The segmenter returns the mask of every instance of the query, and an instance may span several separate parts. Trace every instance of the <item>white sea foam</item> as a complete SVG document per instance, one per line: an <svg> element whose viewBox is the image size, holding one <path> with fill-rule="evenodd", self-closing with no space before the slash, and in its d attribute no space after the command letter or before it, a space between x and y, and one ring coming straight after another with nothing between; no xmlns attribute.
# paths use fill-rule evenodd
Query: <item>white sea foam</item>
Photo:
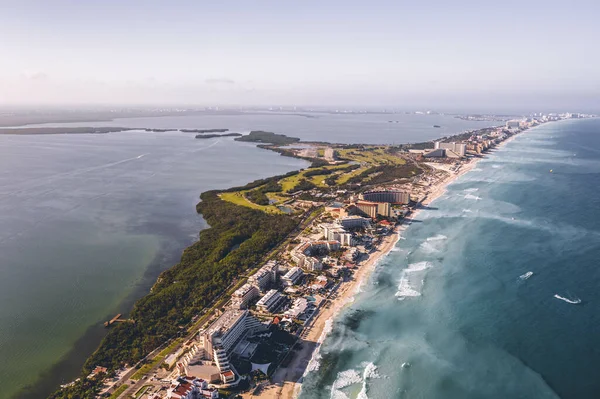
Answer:
<svg viewBox="0 0 600 399"><path fill-rule="evenodd" d="M374 363L370 362L365 366L365 369L363 373L363 379L376 379L381 378L380 374L378 372L378 368Z"/></svg>
<svg viewBox="0 0 600 399"><path fill-rule="evenodd" d="M447 238L447 236L440 234L433 236L429 237L422 243L421 243L419 247L421 251L427 254L439 252L444 244L443 243Z"/></svg>
<svg viewBox="0 0 600 399"><path fill-rule="evenodd" d="M320 346L325 339L328 334L332 331L333 327L333 320L334 319L330 318L325 321L323 330L317 342L317 346L314 351L312 356L307 366L305 371L304 376L309 372L318 370L320 366L320 361L322 357L320 354Z"/></svg>
<svg viewBox="0 0 600 399"><path fill-rule="evenodd" d="M404 272L408 273L422 271L429 269L432 265L430 262L424 261L420 261L422 262L418 262L410 264L409 266Z"/></svg>
<svg viewBox="0 0 600 399"><path fill-rule="evenodd" d="M462 212L465 213L470 213L473 211L469 209L463 209Z"/></svg>
<svg viewBox="0 0 600 399"><path fill-rule="evenodd" d="M427 242L423 242L420 246L420 249L425 253L432 253L439 252L439 249L434 246L431 242L425 241Z"/></svg>
<svg viewBox="0 0 600 399"><path fill-rule="evenodd" d="M421 293L413 288L410 283L409 278L404 275L400 280L399 286L397 291L395 295L400 301L408 297L417 297L421 296Z"/></svg>
<svg viewBox="0 0 600 399"><path fill-rule="evenodd" d="M331 392L330 398L333 399L350 399L345 393L341 391L336 389L332 389ZM299 396L294 396L297 397Z"/></svg>
<svg viewBox="0 0 600 399"><path fill-rule="evenodd" d="M470 194L468 194L463 197L466 199L479 200L483 199L481 197Z"/></svg>
<svg viewBox="0 0 600 399"><path fill-rule="evenodd" d="M363 380L358 372L353 369L349 369L351 370L347 370L339 372L336 379L333 384L333 389L339 389L347 387L351 385L361 383Z"/></svg>
<svg viewBox="0 0 600 399"><path fill-rule="evenodd" d="M435 241L446 240L447 238L447 236L440 234L433 236L426 239L428 241Z"/></svg>
<svg viewBox="0 0 600 399"><path fill-rule="evenodd" d="M462 191L467 192L475 192L479 190L478 188L467 188L469 189L465 189Z"/></svg>
<svg viewBox="0 0 600 399"><path fill-rule="evenodd" d="M370 362L365 366L363 373L363 377L362 386L361 390L357 396L357 399L368 399L367 392L367 381L371 379L377 379L382 378L378 372L377 366L374 363Z"/></svg>

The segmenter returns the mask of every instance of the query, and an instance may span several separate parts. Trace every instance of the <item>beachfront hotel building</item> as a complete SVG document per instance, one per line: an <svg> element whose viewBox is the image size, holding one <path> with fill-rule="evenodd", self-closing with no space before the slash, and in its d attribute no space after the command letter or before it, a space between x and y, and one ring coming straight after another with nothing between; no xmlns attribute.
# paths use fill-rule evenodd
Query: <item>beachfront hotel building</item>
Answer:
<svg viewBox="0 0 600 399"><path fill-rule="evenodd" d="M355 215L351 216L341 217L335 221L346 229L360 228L364 228L369 227L370 223L370 219Z"/></svg>
<svg viewBox="0 0 600 399"><path fill-rule="evenodd" d="M255 286L249 283L246 283L241 287L236 290L233 294L231 300L231 306L237 309L245 309L248 307L248 303L259 296L259 289Z"/></svg>
<svg viewBox="0 0 600 399"><path fill-rule="evenodd" d="M410 200L410 194L408 191L386 190L381 190L377 191L370 191L359 194L359 199L367 201L380 203L403 204L409 204Z"/></svg>
<svg viewBox="0 0 600 399"><path fill-rule="evenodd" d="M437 148L439 149L434 149L423 154L423 157L428 158L444 158L446 155L446 150L441 148Z"/></svg>
<svg viewBox="0 0 600 399"><path fill-rule="evenodd" d="M325 239L329 241L339 241L341 246L351 246L355 244L351 233L347 232L341 224L335 223L325 223L320 225L321 229L322 228Z"/></svg>
<svg viewBox="0 0 600 399"><path fill-rule="evenodd" d="M368 216L373 219L376 219L378 215L385 217L391 217L391 204L386 202L359 201L357 201L355 205L362 213Z"/></svg>
<svg viewBox="0 0 600 399"><path fill-rule="evenodd" d="M453 154L455 154L459 157L464 157L466 154L466 143L459 143L453 142L447 143L439 142L439 141L434 143L434 149L442 149L447 150L445 155L452 157Z"/></svg>
<svg viewBox="0 0 600 399"><path fill-rule="evenodd" d="M258 310L263 311L261 312L271 313L276 310L284 299L284 297L277 289L272 289L267 293L258 301L256 305Z"/></svg>
<svg viewBox="0 0 600 399"><path fill-rule="evenodd" d="M262 267L253 275L249 278L248 282L253 285L254 285L262 292L266 292L267 288L273 283L275 283L277 279L278 269L278 264L275 260L271 260Z"/></svg>
<svg viewBox="0 0 600 399"><path fill-rule="evenodd" d="M282 277L282 281L285 286L292 286L296 284L302 277L304 274L301 268L299 267L293 267Z"/></svg>
<svg viewBox="0 0 600 399"><path fill-rule="evenodd" d="M321 261L320 260L316 258L311 256L306 256L308 257L304 257L301 266L300 264L298 265L309 271L319 271L323 269L323 265Z"/></svg>
<svg viewBox="0 0 600 399"><path fill-rule="evenodd" d="M322 270L322 263L314 256L341 249L341 245L339 241L309 241L300 244L291 251L291 259L300 267L302 267L310 271L317 271Z"/></svg>
<svg viewBox="0 0 600 399"><path fill-rule="evenodd" d="M506 122L506 128L511 129L516 129L520 128L521 124L521 121L519 120L510 120Z"/></svg>
<svg viewBox="0 0 600 399"><path fill-rule="evenodd" d="M199 337L200 345L203 351L202 355L204 359L213 361L220 371L222 380L227 383L232 381L236 378L231 368L229 355L235 347L244 337L266 330L266 326L251 315L248 310L232 309L228 309L213 323L207 329L199 331Z"/></svg>

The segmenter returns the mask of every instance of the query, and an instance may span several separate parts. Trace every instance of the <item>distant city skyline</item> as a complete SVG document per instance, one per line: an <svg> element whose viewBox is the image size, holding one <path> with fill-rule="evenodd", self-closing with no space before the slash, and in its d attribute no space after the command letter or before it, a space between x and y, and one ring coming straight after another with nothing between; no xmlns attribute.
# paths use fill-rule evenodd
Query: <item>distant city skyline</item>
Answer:
<svg viewBox="0 0 600 399"><path fill-rule="evenodd" d="M595 50L595 39L600 36L600 5L592 1L559 2L511 1L488 4L470 1L448 3L439 1L421 4L386 1L364 2L265 2L131 1L75 2L63 0L39 1L4 1L0 21L0 105L98 105L102 104L250 106L287 105L336 107L374 107L450 111L553 111L598 112L600 108L600 56Z"/></svg>

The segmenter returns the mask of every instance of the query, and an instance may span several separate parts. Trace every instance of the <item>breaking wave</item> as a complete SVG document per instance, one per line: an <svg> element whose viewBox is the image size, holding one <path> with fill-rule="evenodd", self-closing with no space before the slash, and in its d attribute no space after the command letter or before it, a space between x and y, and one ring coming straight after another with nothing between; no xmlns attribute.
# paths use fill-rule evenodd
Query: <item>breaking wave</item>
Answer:
<svg viewBox="0 0 600 399"><path fill-rule="evenodd" d="M429 269L432 265L431 263L426 261L421 261L423 262L419 262L411 264L410 264L408 268L403 271L406 273L410 273L414 272L423 271Z"/></svg>
<svg viewBox="0 0 600 399"><path fill-rule="evenodd" d="M353 369L349 369L351 370L346 370L338 373L337 377L333 384L333 389L336 390L347 387L351 385L360 383L363 381L359 373Z"/></svg>
<svg viewBox="0 0 600 399"><path fill-rule="evenodd" d="M417 297L421 296L421 292L417 291L411 286L410 282L406 276L403 276L400 280L399 287L398 285L398 290L395 295L400 301L408 297Z"/></svg>
<svg viewBox="0 0 600 399"><path fill-rule="evenodd" d="M426 241L433 241L446 240L447 238L447 236L440 234L430 237L427 238Z"/></svg>

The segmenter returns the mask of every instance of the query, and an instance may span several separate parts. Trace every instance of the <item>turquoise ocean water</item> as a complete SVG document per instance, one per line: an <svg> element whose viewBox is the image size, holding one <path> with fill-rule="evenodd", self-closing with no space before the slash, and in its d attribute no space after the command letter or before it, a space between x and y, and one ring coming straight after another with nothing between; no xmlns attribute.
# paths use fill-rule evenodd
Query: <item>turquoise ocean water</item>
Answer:
<svg viewBox="0 0 600 399"><path fill-rule="evenodd" d="M600 267L600 120L572 120L544 125L526 132L487 156L476 168L449 186L447 193L432 203L430 209L421 211L391 253L382 260L353 303L334 320L332 333L325 339L318 356L318 369L308 372L304 381L301 398L426 398L430 399L509 398L600 398L598 370L600 363ZM579 305L567 302L554 295L574 301L581 299ZM534 273L528 278L519 278L527 272Z"/></svg>

